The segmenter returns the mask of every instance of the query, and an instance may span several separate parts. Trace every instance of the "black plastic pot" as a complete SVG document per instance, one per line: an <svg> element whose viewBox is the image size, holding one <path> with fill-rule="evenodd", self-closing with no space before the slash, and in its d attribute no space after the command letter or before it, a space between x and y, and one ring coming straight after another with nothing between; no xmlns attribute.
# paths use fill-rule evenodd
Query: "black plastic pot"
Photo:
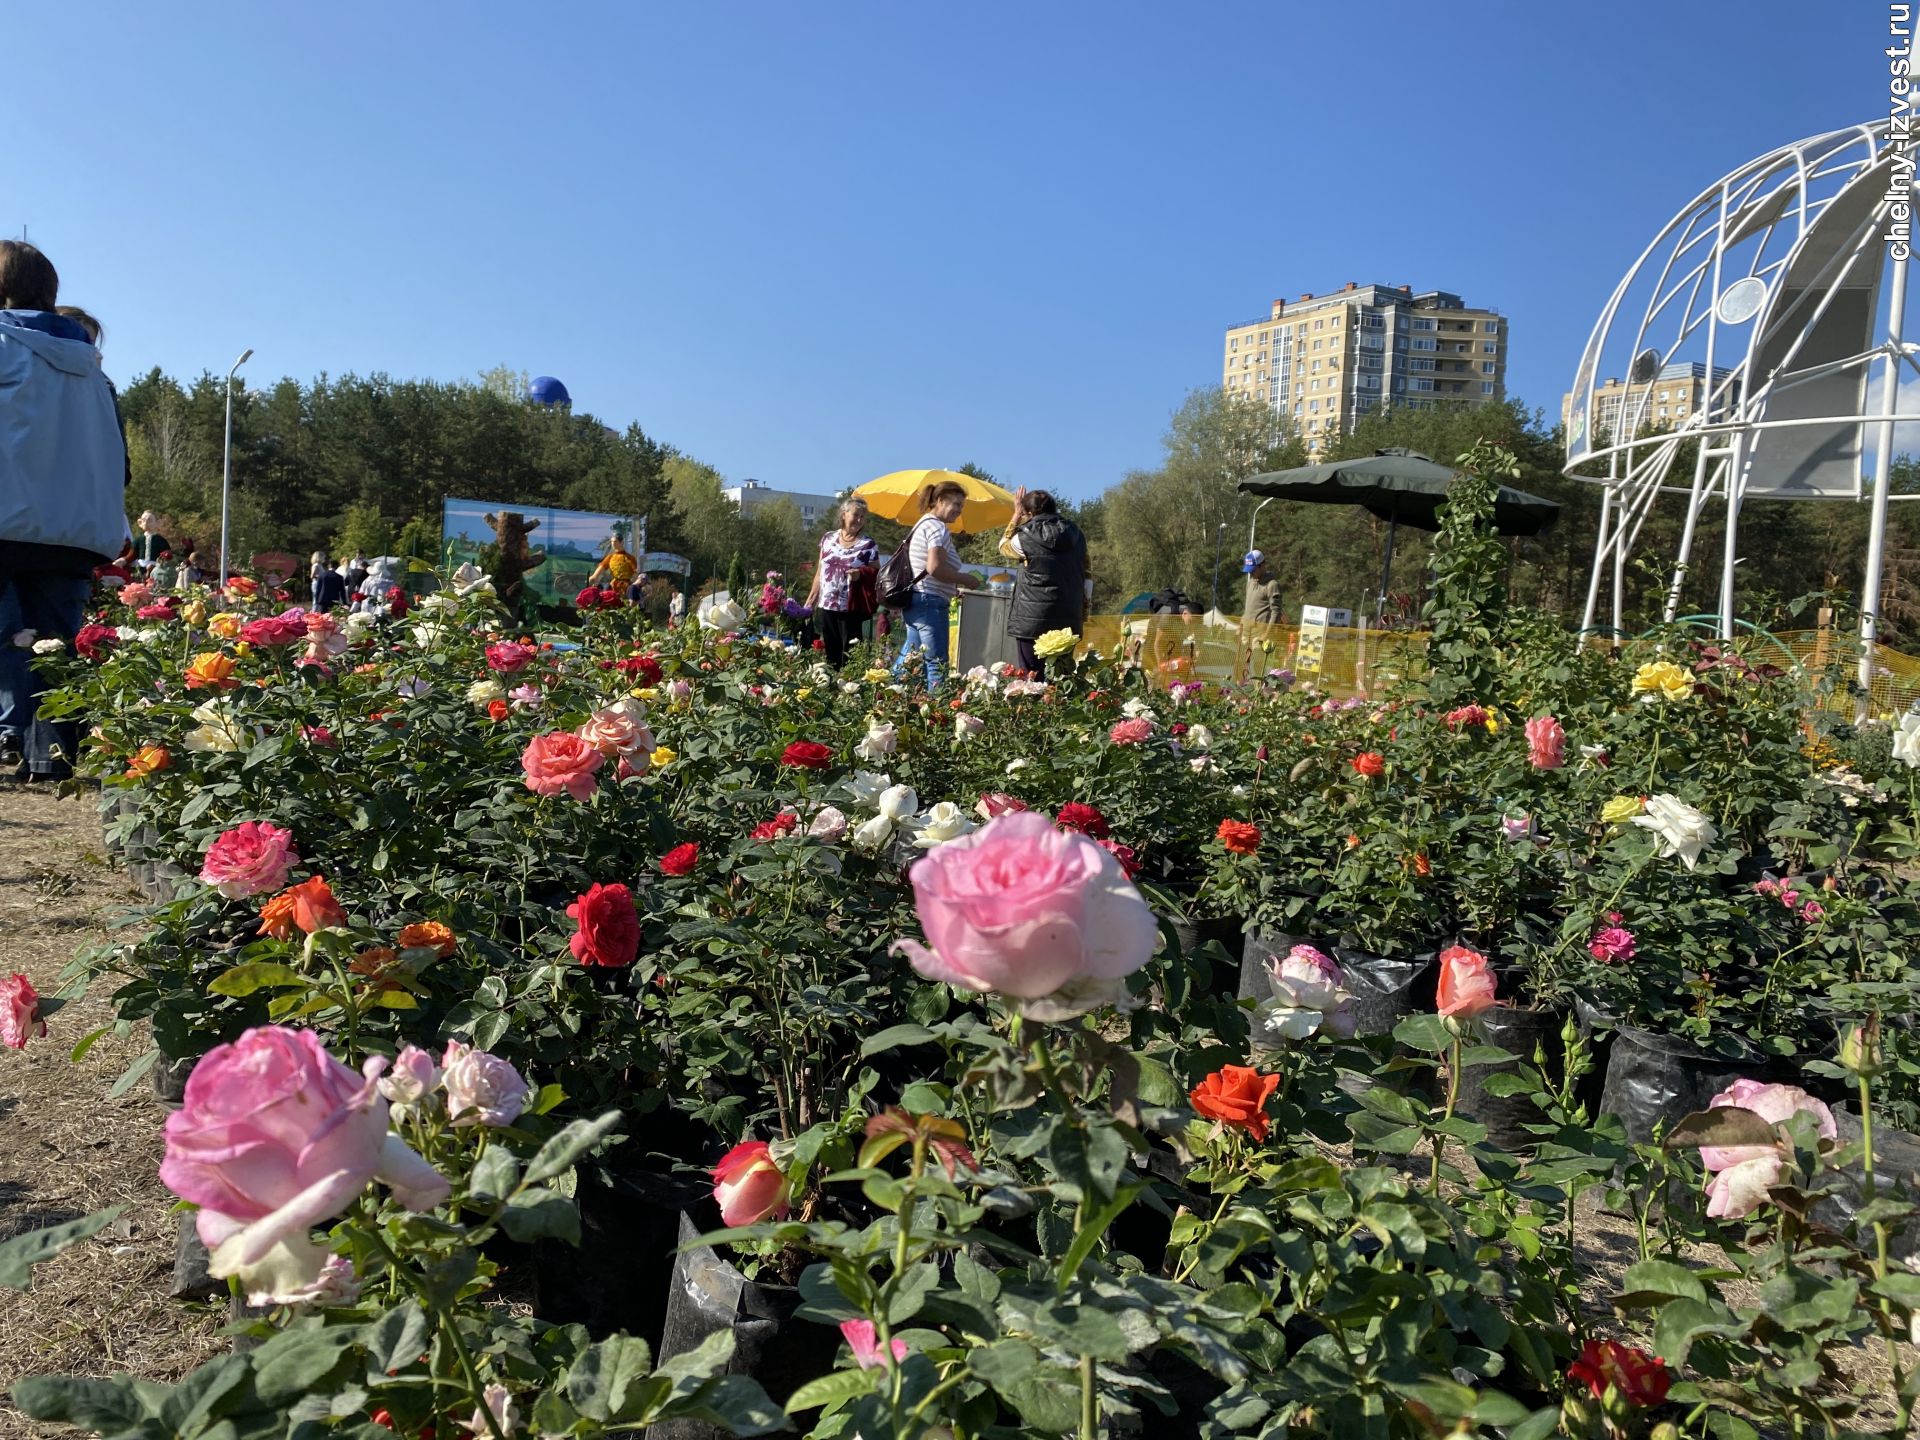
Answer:
<svg viewBox="0 0 1920 1440"><path fill-rule="evenodd" d="M1190 956L1209 941L1217 942L1230 958L1238 952L1243 940L1246 920L1240 916L1197 918L1183 916L1174 920L1172 926L1183 954ZM1234 993L1233 977L1216 974L1211 983L1203 987L1210 993L1223 995Z"/></svg>
<svg viewBox="0 0 1920 1440"><path fill-rule="evenodd" d="M1874 1170L1876 1195L1885 1199L1903 1190L1910 1194L1920 1182L1920 1138L1878 1123L1874 1130ZM1865 1202L1865 1173L1858 1161L1843 1172L1845 1184L1839 1192L1821 1199L1811 1211L1814 1221L1842 1231ZM1911 1220L1893 1231L1888 1239L1891 1259L1906 1264L1920 1253L1920 1220ZM1840 1145L1856 1144L1862 1136L1858 1115L1837 1109L1835 1117ZM1870 1227L1855 1238L1870 1252L1875 1242Z"/></svg>
<svg viewBox="0 0 1920 1440"><path fill-rule="evenodd" d="M834 1327L793 1318L801 1297L795 1287L751 1281L730 1261L710 1247L691 1245L701 1232L690 1214L679 1218L679 1253L675 1259L658 1354L660 1363L693 1350L710 1335L730 1329L737 1344L725 1371L756 1378L778 1405L783 1403L799 1386L829 1371L842 1339ZM703 1422L678 1420L655 1423L649 1430L649 1440L724 1440L732 1432Z"/></svg>
<svg viewBox="0 0 1920 1440"><path fill-rule="evenodd" d="M658 1352L665 1323L683 1211L708 1189L698 1178L649 1171L582 1168L575 1198L580 1215L581 1239L578 1247L556 1239L542 1239L532 1245L533 1310L537 1318L557 1324L581 1324L598 1340L620 1329L647 1340Z"/></svg>
<svg viewBox="0 0 1920 1440"><path fill-rule="evenodd" d="M172 1060L160 1059L149 1072L150 1082L156 1099L167 1109L177 1109L183 1102L186 1083L199 1058L195 1055Z"/></svg>
<svg viewBox="0 0 1920 1440"><path fill-rule="evenodd" d="M1512 1073L1522 1063L1532 1063L1536 1049L1544 1049L1550 1081L1562 1059L1561 1033L1566 1019L1565 1011L1503 1006L1483 1012L1474 1023L1478 1040L1516 1055L1514 1062L1463 1066L1456 1099L1456 1112L1487 1126L1489 1143L1512 1153L1531 1149L1540 1137L1524 1127L1544 1122L1544 1114L1529 1096L1502 1096L1489 1093L1485 1083L1497 1074Z"/></svg>
<svg viewBox="0 0 1920 1440"><path fill-rule="evenodd" d="M1689 1113L1706 1108L1712 1097L1740 1078L1763 1078L1767 1067L1759 1057L1733 1058L1706 1053L1678 1038L1621 1026L1614 1031L1600 1104L1600 1111L1618 1116L1623 1121L1629 1141L1640 1143L1650 1140L1656 1125L1664 1121L1668 1127Z"/></svg>

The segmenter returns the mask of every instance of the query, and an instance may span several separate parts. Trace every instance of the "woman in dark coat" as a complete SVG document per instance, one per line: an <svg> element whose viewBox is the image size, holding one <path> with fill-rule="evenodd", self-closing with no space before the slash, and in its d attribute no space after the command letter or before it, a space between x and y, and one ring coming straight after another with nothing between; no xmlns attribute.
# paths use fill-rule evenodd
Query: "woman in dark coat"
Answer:
<svg viewBox="0 0 1920 1440"><path fill-rule="evenodd" d="M1072 521L1060 514L1054 498L1047 492L1021 489L1016 494L1016 509L1001 543L1002 552L1021 562L1008 620L1008 635L1015 640L1022 668L1038 678L1044 678L1044 661L1035 653L1034 642L1041 635L1064 628L1080 635L1086 616L1087 545L1084 535Z"/></svg>

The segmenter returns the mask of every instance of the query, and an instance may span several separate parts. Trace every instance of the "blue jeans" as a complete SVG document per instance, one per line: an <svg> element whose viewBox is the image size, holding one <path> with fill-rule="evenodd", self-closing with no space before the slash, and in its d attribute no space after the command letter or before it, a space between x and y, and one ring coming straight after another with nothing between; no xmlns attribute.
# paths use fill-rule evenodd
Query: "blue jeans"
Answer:
<svg viewBox="0 0 1920 1440"><path fill-rule="evenodd" d="M17 599L10 588L0 592L0 750L24 750L24 725L20 708L32 687L33 675L29 661L30 651L15 647L11 639L24 625Z"/></svg>
<svg viewBox="0 0 1920 1440"><path fill-rule="evenodd" d="M895 678L905 678L912 654L917 650L925 655L926 688L930 694L940 684L949 656L949 623L950 603L948 599L929 595L916 589L903 613L902 622L904 633L902 648L893 666Z"/></svg>
<svg viewBox="0 0 1920 1440"><path fill-rule="evenodd" d="M0 614L13 614L15 628L33 628L40 638L58 638L71 642L80 629L92 587L92 575L61 569L39 569L30 564L14 563L9 553L34 547L0 547ZM74 721L44 722L37 717L37 702L46 685L37 674L32 674L14 696L14 714L23 733L27 770L34 775L60 779L69 775L78 752L79 725ZM11 649L11 631L0 642Z"/></svg>

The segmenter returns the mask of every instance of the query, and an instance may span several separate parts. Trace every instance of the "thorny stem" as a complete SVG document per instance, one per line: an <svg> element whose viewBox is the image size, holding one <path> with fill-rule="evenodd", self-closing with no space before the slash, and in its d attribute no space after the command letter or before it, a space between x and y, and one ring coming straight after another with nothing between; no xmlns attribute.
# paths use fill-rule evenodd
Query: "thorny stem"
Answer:
<svg viewBox="0 0 1920 1440"><path fill-rule="evenodd" d="M1448 1087L1446 1105L1442 1124L1449 1122L1453 1117L1457 1100L1461 1065L1462 1041L1460 1034L1454 1033L1450 1049L1448 1067ZM1444 1133L1436 1129L1433 1135L1430 1192L1437 1195L1445 1140Z"/></svg>

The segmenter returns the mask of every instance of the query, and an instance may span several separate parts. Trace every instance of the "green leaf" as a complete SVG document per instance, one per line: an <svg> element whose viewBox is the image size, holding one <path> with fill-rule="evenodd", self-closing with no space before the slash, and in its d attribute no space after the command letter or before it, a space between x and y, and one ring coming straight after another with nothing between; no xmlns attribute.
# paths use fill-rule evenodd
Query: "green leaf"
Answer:
<svg viewBox="0 0 1920 1440"><path fill-rule="evenodd" d="M311 983L310 978L286 964L271 962L248 962L229 968L209 983L208 989L211 994L243 998L263 988L281 988L304 987Z"/></svg>
<svg viewBox="0 0 1920 1440"><path fill-rule="evenodd" d="M510 1017L505 1011L495 1010L482 1015L473 1027L473 1045L475 1049L490 1050L503 1037L510 1026Z"/></svg>
<svg viewBox="0 0 1920 1440"><path fill-rule="evenodd" d="M1113 1314L1090 1306L1061 1303L1035 1310L1031 1316L1033 1331L1043 1339L1048 1340L1075 1355L1094 1355L1098 1360L1123 1361L1130 1351L1127 1335Z"/></svg>
<svg viewBox="0 0 1920 1440"><path fill-rule="evenodd" d="M206 1422L247 1379L251 1368L250 1356L229 1354L208 1362L186 1376L175 1386L160 1407L160 1421L172 1435L194 1435L201 1431Z"/></svg>
<svg viewBox="0 0 1920 1440"><path fill-rule="evenodd" d="M1622 1282L1622 1294L1613 1302L1622 1308L1644 1308L1658 1305L1667 1299L1686 1298L1705 1302L1708 1298L1704 1285L1693 1271L1676 1263L1660 1260L1647 1260L1628 1267Z"/></svg>
<svg viewBox="0 0 1920 1440"><path fill-rule="evenodd" d="M514 1195L500 1215L499 1223L510 1238L523 1243L545 1238L558 1239L577 1245L580 1239L580 1221L578 1209L572 1199L542 1188L525 1189Z"/></svg>
<svg viewBox="0 0 1920 1440"><path fill-rule="evenodd" d="M84 1058L98 1040L113 1031L116 1026L109 1024L95 1029L83 1037L70 1052L69 1059L71 1063L78 1063Z"/></svg>
<svg viewBox="0 0 1920 1440"><path fill-rule="evenodd" d="M1778 1138L1774 1125L1753 1112L1740 1107L1725 1106L1692 1113L1682 1118L1665 1137L1663 1145L1668 1149L1755 1145L1772 1146Z"/></svg>
<svg viewBox="0 0 1920 1440"><path fill-rule="evenodd" d="M619 1333L582 1351L563 1382L566 1397L582 1415L605 1424L634 1418L627 1413L629 1402L644 1398L633 1390L634 1382L649 1377L652 1366L651 1353L646 1341Z"/></svg>
<svg viewBox="0 0 1920 1440"><path fill-rule="evenodd" d="M14 1403L30 1418L64 1423L109 1437L141 1434L142 1423L154 1413L129 1377L109 1381L75 1376L30 1376L16 1383L11 1392Z"/></svg>
<svg viewBox="0 0 1920 1440"><path fill-rule="evenodd" d="M101 1210L78 1219L26 1232L0 1242L0 1284L16 1290L26 1291L31 1286L33 1266L55 1256L73 1244L96 1233L117 1218L126 1207L122 1205Z"/></svg>
<svg viewBox="0 0 1920 1440"><path fill-rule="evenodd" d="M1692 1344L1703 1336L1714 1335L1733 1337L1744 1335L1747 1327L1738 1321L1726 1307L1715 1302L1683 1298L1672 1300L1661 1308L1655 1321L1652 1349L1670 1366L1678 1370L1684 1366Z"/></svg>
<svg viewBox="0 0 1920 1440"><path fill-rule="evenodd" d="M901 1024L886 1028L867 1038L861 1045L860 1058L865 1059L877 1054L900 1047L927 1043L933 1040L933 1032L923 1025L915 1024Z"/></svg>
<svg viewBox="0 0 1920 1440"><path fill-rule="evenodd" d="M1455 1038L1439 1015L1428 1013L1408 1017L1394 1027L1393 1038L1409 1048L1431 1054L1445 1053L1451 1046Z"/></svg>
<svg viewBox="0 0 1920 1440"><path fill-rule="evenodd" d="M736 1337L729 1329L714 1332L692 1350L684 1352L662 1361L659 1366L659 1373L677 1381L706 1379L721 1370L732 1357L735 1349Z"/></svg>
<svg viewBox="0 0 1920 1440"><path fill-rule="evenodd" d="M109 1090L107 1098L116 1098L125 1093L151 1070L162 1055L157 1048L146 1052L135 1060L116 1080Z"/></svg>
<svg viewBox="0 0 1920 1440"><path fill-rule="evenodd" d="M608 1112L592 1120L572 1122L547 1141L536 1154L526 1169L522 1184L531 1187L547 1180L572 1167L575 1163L607 1138L621 1124L620 1112Z"/></svg>
<svg viewBox="0 0 1920 1440"><path fill-rule="evenodd" d="M350 1353L350 1345L358 1335L357 1327L337 1327L330 1329L284 1331L263 1343L251 1356L255 1389L262 1403L277 1409L289 1405L320 1384Z"/></svg>
<svg viewBox="0 0 1920 1440"><path fill-rule="evenodd" d="M1112 1221L1138 1198L1142 1187L1132 1185L1120 1187L1111 1198L1083 1217L1079 1231L1063 1257L1057 1275L1058 1288L1064 1291L1072 1281L1084 1261L1097 1245Z"/></svg>
<svg viewBox="0 0 1920 1440"><path fill-rule="evenodd" d="M927 1297L939 1286L939 1269L931 1262L923 1261L912 1266L899 1277L888 1300L886 1318L891 1329L897 1331L904 1323L919 1313Z"/></svg>
<svg viewBox="0 0 1920 1440"><path fill-rule="evenodd" d="M970 1371L998 1389L1019 1383L1033 1374L1039 1363L1039 1354L1032 1345L1021 1339L1005 1339L973 1349L967 1354L967 1364Z"/></svg>
<svg viewBox="0 0 1920 1440"><path fill-rule="evenodd" d="M367 1352L369 1375L380 1377L413 1364L426 1351L428 1343L428 1325L425 1313L415 1299L409 1298L362 1327L359 1339Z"/></svg>
<svg viewBox="0 0 1920 1440"><path fill-rule="evenodd" d="M843 1405L874 1391L876 1382L875 1375L865 1370L856 1369L852 1371L837 1371L808 1382L795 1391L786 1403L785 1412L791 1415L822 1408Z"/></svg>
<svg viewBox="0 0 1920 1440"><path fill-rule="evenodd" d="M517 1185L519 1170L517 1160L503 1144L489 1144L472 1169L469 1181L469 1193L475 1197L484 1197L497 1200L505 1198L512 1194Z"/></svg>

